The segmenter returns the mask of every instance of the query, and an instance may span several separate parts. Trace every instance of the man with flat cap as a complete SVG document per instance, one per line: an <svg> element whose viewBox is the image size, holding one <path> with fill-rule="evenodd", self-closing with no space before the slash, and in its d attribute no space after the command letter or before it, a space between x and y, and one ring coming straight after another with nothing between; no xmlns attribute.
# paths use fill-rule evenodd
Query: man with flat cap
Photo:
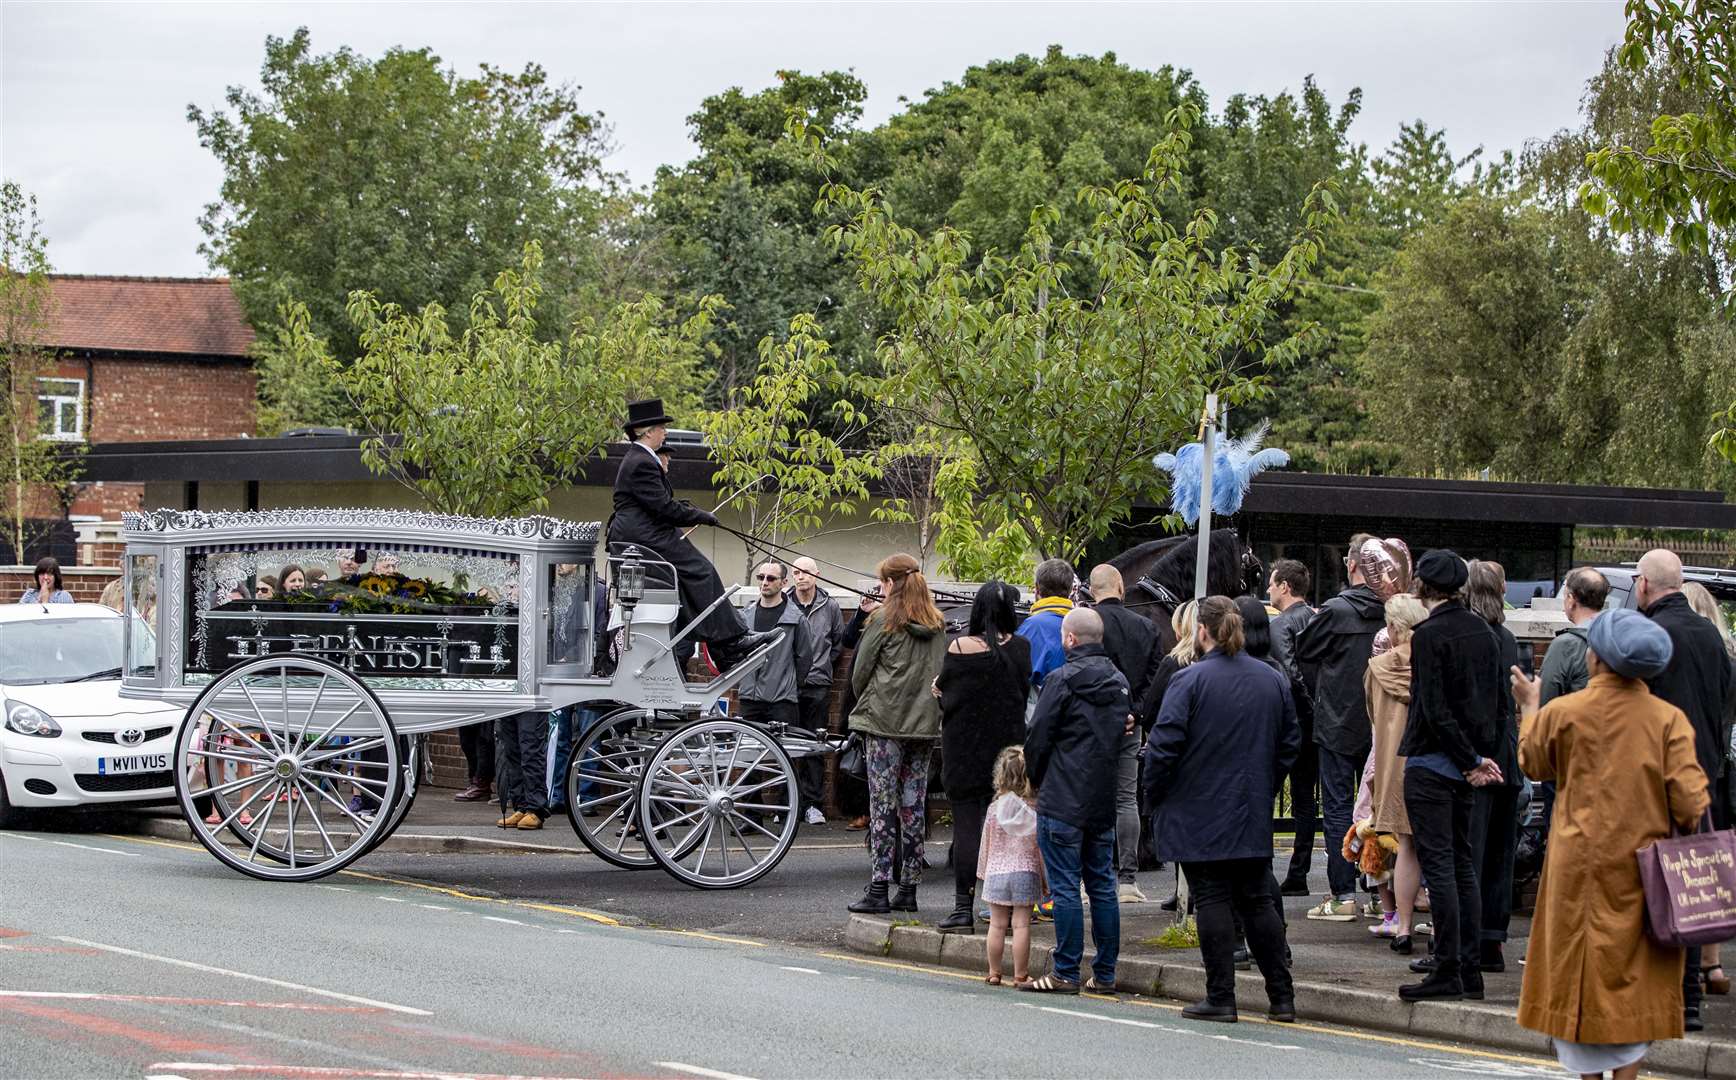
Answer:
<svg viewBox="0 0 1736 1080"><path fill-rule="evenodd" d="M1462 603L1459 596L1468 579L1467 563L1451 550L1435 549L1422 556L1415 568L1415 592L1431 614L1413 630L1411 700L1399 753L1406 758L1403 783L1405 809L1410 820L1418 858L1428 882L1435 921L1434 957L1412 965L1428 975L1422 982L1401 986L1399 996L1405 1001L1483 999L1484 989L1479 960L1481 921L1479 884L1470 839L1473 788L1500 781L1502 773L1493 758L1497 748L1505 679L1497 639L1489 624Z"/></svg>
<svg viewBox="0 0 1736 1080"><path fill-rule="evenodd" d="M616 477L608 536L611 555L618 556L627 544L637 545L651 556L671 564L677 571L683 627L724 594L724 586L713 564L683 534L687 526L720 524L715 514L676 499L667 470L658 458L672 418L665 414L660 398L630 402L624 429L630 442ZM711 611L696 630L696 638L707 642L719 667L728 670L771 635L750 632L733 606L725 602Z"/></svg>

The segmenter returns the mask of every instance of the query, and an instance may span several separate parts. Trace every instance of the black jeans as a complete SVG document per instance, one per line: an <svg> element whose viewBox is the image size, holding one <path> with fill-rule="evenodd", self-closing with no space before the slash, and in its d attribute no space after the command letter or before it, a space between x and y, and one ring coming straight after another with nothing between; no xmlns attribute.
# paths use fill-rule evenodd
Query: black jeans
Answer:
<svg viewBox="0 0 1736 1080"><path fill-rule="evenodd" d="M1207 1002L1216 1007L1236 1005L1234 958L1236 944L1233 913L1239 916L1245 928L1249 950L1265 979L1269 1001L1274 1005L1294 1001L1293 981L1285 960L1285 932L1271 885L1271 860L1258 858L1182 863L1195 908L1203 963L1206 970Z"/></svg>
<svg viewBox="0 0 1736 1080"><path fill-rule="evenodd" d="M1303 730L1303 742L1290 773L1291 800L1295 842L1287 873L1287 879L1305 882L1311 869L1314 843L1318 828L1318 794L1319 772L1318 747L1312 742L1312 725Z"/></svg>
<svg viewBox="0 0 1736 1080"><path fill-rule="evenodd" d="M976 882L982 830L991 796L986 796L971 798L952 797L951 808L953 819L953 839L951 851L955 881L955 895L964 895L972 891Z"/></svg>
<svg viewBox="0 0 1736 1080"><path fill-rule="evenodd" d="M1517 804L1519 789L1499 784L1475 789L1470 829L1473 862L1477 869L1481 909L1479 940L1505 943L1511 918L1515 855L1517 843Z"/></svg>
<svg viewBox="0 0 1736 1080"><path fill-rule="evenodd" d="M458 730L459 743L466 761L468 779L474 784L492 786L495 775L495 748L493 723L485 722L464 726Z"/></svg>
<svg viewBox="0 0 1736 1080"><path fill-rule="evenodd" d="M1361 760L1321 746L1317 748L1325 835L1329 892L1335 899L1352 897L1356 890L1357 869L1342 854L1343 842L1352 824L1356 786L1359 782L1366 756Z"/></svg>
<svg viewBox="0 0 1736 1080"><path fill-rule="evenodd" d="M770 702L741 698L739 702L741 720L762 724L777 722L792 728L799 727L801 716L798 702ZM823 802L823 759L818 755L794 760L800 805L798 811L811 806L820 806Z"/></svg>
<svg viewBox="0 0 1736 1080"><path fill-rule="evenodd" d="M504 803L509 803L513 809L546 818L549 812L546 781L548 738L547 713L525 712L501 719L497 742L497 755L504 765L500 796Z"/></svg>
<svg viewBox="0 0 1736 1080"><path fill-rule="evenodd" d="M1428 885L1434 925L1435 954L1438 975L1457 977L1464 973L1477 973L1481 925L1480 898L1471 841L1471 821L1475 789L1463 780L1453 780L1423 767L1407 767L1404 773L1404 799L1419 863Z"/></svg>

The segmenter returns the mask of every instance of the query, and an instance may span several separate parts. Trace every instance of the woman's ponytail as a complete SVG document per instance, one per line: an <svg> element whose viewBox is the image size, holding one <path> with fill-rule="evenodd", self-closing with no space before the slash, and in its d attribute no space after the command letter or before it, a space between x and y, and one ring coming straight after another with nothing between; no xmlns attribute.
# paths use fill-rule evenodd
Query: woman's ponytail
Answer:
<svg viewBox="0 0 1736 1080"><path fill-rule="evenodd" d="M1211 637L1217 650L1226 656L1234 656L1244 650L1244 633L1242 617L1234 601L1227 596L1210 596L1198 604L1198 621Z"/></svg>

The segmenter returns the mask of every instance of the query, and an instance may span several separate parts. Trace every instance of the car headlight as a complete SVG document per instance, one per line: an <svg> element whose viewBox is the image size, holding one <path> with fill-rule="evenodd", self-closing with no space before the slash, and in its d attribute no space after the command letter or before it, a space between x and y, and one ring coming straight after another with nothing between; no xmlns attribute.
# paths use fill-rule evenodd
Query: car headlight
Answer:
<svg viewBox="0 0 1736 1080"><path fill-rule="evenodd" d="M25 735L48 738L59 737L62 733L62 728L49 716L37 708L21 702L5 704L5 727L14 732Z"/></svg>

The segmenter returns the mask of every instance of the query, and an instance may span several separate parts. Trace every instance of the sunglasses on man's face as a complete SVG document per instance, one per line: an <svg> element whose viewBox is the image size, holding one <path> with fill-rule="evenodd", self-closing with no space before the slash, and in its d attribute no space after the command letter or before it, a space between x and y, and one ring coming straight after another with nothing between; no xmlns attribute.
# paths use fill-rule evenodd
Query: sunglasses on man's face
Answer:
<svg viewBox="0 0 1736 1080"><path fill-rule="evenodd" d="M762 582L772 582L781 581L782 577L778 575L762 574L756 576L756 580Z"/></svg>

